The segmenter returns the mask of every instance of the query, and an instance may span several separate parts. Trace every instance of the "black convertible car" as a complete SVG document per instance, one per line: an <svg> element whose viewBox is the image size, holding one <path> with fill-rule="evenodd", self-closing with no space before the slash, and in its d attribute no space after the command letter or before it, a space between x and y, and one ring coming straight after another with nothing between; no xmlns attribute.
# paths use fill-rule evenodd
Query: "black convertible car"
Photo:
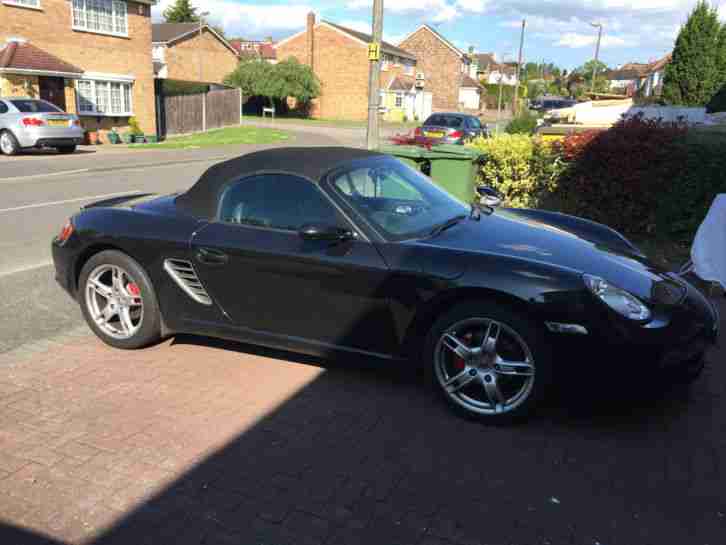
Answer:
<svg viewBox="0 0 726 545"><path fill-rule="evenodd" d="M453 198L420 173L383 154L347 148L283 148L249 154L211 167L187 192L165 196L135 195L94 203L72 217L52 243L57 280L79 303L90 328L108 345L125 349L141 348L175 332L220 337L325 357L342 354L381 358L395 364L420 365L448 402L465 414L488 420L511 420L532 408L561 371L578 375L586 389L599 373L616 388L634 370L691 382L702 371L704 351L718 336L718 315L706 298L686 281L653 265L633 244L608 227L574 217L538 210L504 210L487 191L482 206L471 206Z"/></svg>

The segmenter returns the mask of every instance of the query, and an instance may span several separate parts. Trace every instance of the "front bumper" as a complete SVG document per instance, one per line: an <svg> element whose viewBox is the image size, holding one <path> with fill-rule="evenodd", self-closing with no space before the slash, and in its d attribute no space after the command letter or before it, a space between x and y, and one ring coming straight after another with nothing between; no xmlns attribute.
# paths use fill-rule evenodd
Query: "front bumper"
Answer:
<svg viewBox="0 0 726 545"><path fill-rule="evenodd" d="M652 321L647 324L629 323L622 319L610 316L603 308L596 308L587 314L589 319L578 324L587 329L587 335L548 332L555 357L556 366L597 375L602 373L641 372L646 373L673 371L686 368L701 360L710 347L717 343L721 327L721 318L717 309L697 288L688 285L687 295L681 303L670 308L656 310Z"/></svg>
<svg viewBox="0 0 726 545"><path fill-rule="evenodd" d="M75 239L76 235L74 233L63 245L54 239L51 245L52 256L55 270L55 279L62 288L75 300L77 295L77 290L75 274L75 265L77 257L77 242Z"/></svg>

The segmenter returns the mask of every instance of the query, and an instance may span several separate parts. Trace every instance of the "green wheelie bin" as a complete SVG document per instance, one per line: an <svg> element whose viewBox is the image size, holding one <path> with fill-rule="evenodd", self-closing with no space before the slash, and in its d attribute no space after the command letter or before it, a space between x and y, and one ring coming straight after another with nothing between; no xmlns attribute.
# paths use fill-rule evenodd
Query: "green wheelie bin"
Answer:
<svg viewBox="0 0 726 545"><path fill-rule="evenodd" d="M481 153L471 148L459 145L443 144L431 148L431 150L423 150L423 157L430 165L430 172L427 173L435 183L457 198L468 204L472 203L476 197L475 187L476 183L476 174L478 162Z"/></svg>

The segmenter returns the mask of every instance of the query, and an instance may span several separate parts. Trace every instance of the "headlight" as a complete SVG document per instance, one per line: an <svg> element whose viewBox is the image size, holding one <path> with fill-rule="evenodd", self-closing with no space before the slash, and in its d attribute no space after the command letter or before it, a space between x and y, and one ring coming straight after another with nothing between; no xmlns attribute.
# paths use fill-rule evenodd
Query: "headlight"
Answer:
<svg viewBox="0 0 726 545"><path fill-rule="evenodd" d="M586 285L591 292L612 309L621 315L629 319L636 321L643 321L648 320L651 316L650 310L638 299L626 291L611 285L602 278L585 274L583 278Z"/></svg>

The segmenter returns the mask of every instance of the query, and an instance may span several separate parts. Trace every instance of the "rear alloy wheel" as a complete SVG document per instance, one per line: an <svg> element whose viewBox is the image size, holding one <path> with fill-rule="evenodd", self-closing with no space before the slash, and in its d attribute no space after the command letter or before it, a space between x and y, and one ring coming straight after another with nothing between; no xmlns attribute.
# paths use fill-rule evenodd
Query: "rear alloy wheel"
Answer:
<svg viewBox="0 0 726 545"><path fill-rule="evenodd" d="M427 345L430 356L431 379L448 403L466 416L489 422L506 422L514 420L528 412L541 397L544 384L549 383L550 360L548 351L540 333L534 325L505 308L482 302L478 304L466 304L456 308L437 322L430 333Z"/></svg>
<svg viewBox="0 0 726 545"><path fill-rule="evenodd" d="M79 297L84 316L89 325L99 338L108 344L117 348L128 349L140 348L156 342L160 337L160 320L157 300L149 279L139 264L125 254L115 251L104 251L94 256L86 263L81 274L79 286L82 290Z"/></svg>
<svg viewBox="0 0 726 545"><path fill-rule="evenodd" d="M17 140L13 134L9 131L5 130L5 131L0 132L0 151L4 154L10 156L15 155L19 152L20 148L19 144Z"/></svg>

